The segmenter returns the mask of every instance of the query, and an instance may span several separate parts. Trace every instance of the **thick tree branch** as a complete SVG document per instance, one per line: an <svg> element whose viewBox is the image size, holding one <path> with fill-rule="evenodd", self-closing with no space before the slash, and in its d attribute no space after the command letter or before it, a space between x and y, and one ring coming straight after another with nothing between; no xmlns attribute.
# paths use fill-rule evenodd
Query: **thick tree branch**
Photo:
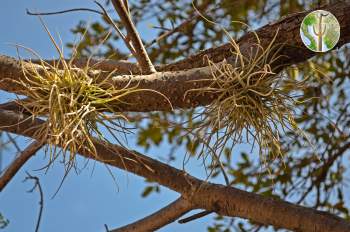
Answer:
<svg viewBox="0 0 350 232"><path fill-rule="evenodd" d="M165 207L154 213L140 220L125 226L109 231L112 232L143 232L154 231L165 226L166 225L175 221L180 217L188 212L193 209L192 204L187 200L181 197L175 201Z"/></svg>
<svg viewBox="0 0 350 232"><path fill-rule="evenodd" d="M112 3L125 27L127 32L127 36L131 41L136 53L136 58L141 67L142 71L146 74L152 73L156 72L156 71L149 57L140 37L134 24L131 18L128 10L127 7L122 0L112 0Z"/></svg>
<svg viewBox="0 0 350 232"><path fill-rule="evenodd" d="M328 213L300 206L270 197L265 197L227 186L205 182L171 166L150 158L135 151L131 151L119 146L108 144L97 140L94 142L97 152L97 156L87 153L86 150L80 150L79 154L87 158L93 159L127 171L146 178L175 191L179 193L186 199L190 200L194 208L198 208L216 212L221 215L235 217L239 217L249 219L261 224L267 225L271 225L296 231L312 232L316 231L321 232L345 232L350 231L350 222ZM37 119L34 120L30 117L13 112L4 110L0 110L0 128L3 130L25 136L31 137L35 136L35 128L39 127L44 121Z"/></svg>
<svg viewBox="0 0 350 232"><path fill-rule="evenodd" d="M117 75L140 74L140 69L139 65L128 61L122 60L116 61L118 60L106 59L92 59L81 58L77 59L74 59L72 63L73 66L77 68L84 68L89 67L98 70L102 70L108 72L115 72L116 76ZM24 61L31 62L32 62L40 65L43 61L36 59L32 59L30 60L26 60ZM53 65L58 63L57 60L45 60L44 62L48 64ZM69 58L64 60L68 63L69 62L70 62Z"/></svg>
<svg viewBox="0 0 350 232"><path fill-rule="evenodd" d="M5 171L3 175L0 178L0 193L15 175L22 166L42 147L42 143L35 141L34 141L18 155L18 156L10 165Z"/></svg>
<svg viewBox="0 0 350 232"><path fill-rule="evenodd" d="M171 106L168 101L177 108L188 108L208 104L215 97L208 93L199 96L197 93L188 93L185 98L186 91L206 86L211 82L207 80L212 78L212 73L209 67L203 67L201 68L175 72L163 72L146 75L120 75L110 78L109 81L117 88L122 88L126 86L152 90L161 93L157 95L155 92L145 91L137 92L124 97L122 100L128 104L122 104L118 101L115 108L116 111L132 111L145 112L159 110L171 111ZM18 61L12 58L5 56L0 56L0 89L21 94L21 86L15 84L12 80L25 79L22 69L22 64ZM96 79L100 78L105 79L109 72L91 72L90 76ZM38 72L43 72L43 66L37 65ZM33 68L32 64L27 66L29 70ZM161 96L162 93L166 98ZM26 63L22 63L26 67Z"/></svg>
<svg viewBox="0 0 350 232"><path fill-rule="evenodd" d="M208 104L216 97L213 93L207 92L200 95L194 92L187 94L189 90L208 86L211 82L207 80L212 78L210 68L206 66L199 68L193 68L205 65L203 57L207 56L213 61L218 62L224 59L230 60L231 52L229 43L220 47L210 49L179 62L173 64L158 67L158 73L147 75L115 75L110 81L118 88L126 86L136 86L141 89L148 89L156 91L167 97L174 108L191 108ZM284 44L279 54L284 56L272 64L272 68L277 72L283 67L292 64L304 61L316 54L305 47L300 39L299 30L300 24L303 18L308 12L302 12L291 15L276 22L265 26L258 30L256 32L260 39L262 45L265 46L270 43L278 29L280 30L276 39L276 43ZM171 110L169 103L165 98L153 92L145 91L141 91L127 96L122 100L130 104L121 104L117 103L115 107L115 111L137 111L141 112L156 111L166 111ZM12 92L20 92L20 88L7 80L13 79L19 79L23 78L23 74L21 64L17 61L11 58L4 56L0 56L0 89ZM346 15L350 10L350 2L346 1L324 7L327 10L333 13L337 18L341 26L341 37L337 48L350 41L350 18ZM253 33L249 33L238 40L242 54L249 56L252 46L256 43L256 39ZM110 72L97 71L91 74L91 78L105 78ZM134 69L133 65L127 63L132 69ZM38 69L43 68L38 65Z"/></svg>

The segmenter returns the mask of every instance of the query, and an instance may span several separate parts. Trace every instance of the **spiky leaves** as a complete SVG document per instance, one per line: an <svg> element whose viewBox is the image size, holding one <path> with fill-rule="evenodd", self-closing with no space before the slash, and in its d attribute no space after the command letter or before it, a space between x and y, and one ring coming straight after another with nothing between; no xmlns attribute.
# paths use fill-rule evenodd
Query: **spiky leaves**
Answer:
<svg viewBox="0 0 350 232"><path fill-rule="evenodd" d="M207 146L200 152L215 155L215 159L222 154L225 148L232 148L239 143L249 142L253 144L257 143L259 146L260 154L265 159L267 154L276 157L282 155L279 136L282 131L289 130L300 132L296 125L293 117L295 108L297 104L293 98L292 94L306 87L305 81L300 82L275 73L271 68L271 64L280 58L276 54L281 45L274 45L274 39L268 46L264 48L258 43L253 45L250 56L243 56L239 47L233 39L231 39L233 59L229 62L225 61L219 64L208 61L211 67L213 79L210 86L205 88L191 90L199 93L208 92L215 93L218 97L209 105L202 110L199 114L200 118L198 126L191 132L202 139Z"/></svg>
<svg viewBox="0 0 350 232"><path fill-rule="evenodd" d="M74 163L75 154L83 148L95 155L96 151L93 142L93 136L103 140L107 140L102 128L104 127L120 144L116 133L125 133L126 129L122 125L128 119L121 113L112 111L118 101L122 102L122 97L135 91L141 91L134 88L127 87L120 89L116 89L107 82L108 76L104 79L98 78L94 79L89 76L93 70L87 66L83 69L75 69L71 63L61 59L57 64L53 65L48 64L42 61L41 65L42 69L38 69L36 64L23 65L24 78L16 83L22 86L22 93L28 97L24 100L18 100L18 103L35 117L42 117L47 118L46 122L38 129L36 138L40 138L48 143L49 147L51 161L57 157L60 152L56 150L58 146L62 147L62 152L65 158L65 163L70 165ZM69 153L69 157L67 160L65 155ZM106 112L114 112L112 114L104 113Z"/></svg>

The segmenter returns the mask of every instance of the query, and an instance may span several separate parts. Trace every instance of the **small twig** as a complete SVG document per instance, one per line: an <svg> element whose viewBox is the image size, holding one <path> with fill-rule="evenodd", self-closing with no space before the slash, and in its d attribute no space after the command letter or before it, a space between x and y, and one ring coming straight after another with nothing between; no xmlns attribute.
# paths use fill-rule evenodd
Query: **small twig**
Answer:
<svg viewBox="0 0 350 232"><path fill-rule="evenodd" d="M26 13L29 15L36 16L42 16L62 14L70 12L82 11L86 11L96 13L102 15L103 15L103 12L100 12L100 11L88 8L75 8L71 9L65 10L53 12L36 12L36 13L29 11L31 10L26 9Z"/></svg>
<svg viewBox="0 0 350 232"><path fill-rule="evenodd" d="M182 224L187 223L189 222L205 216L210 214L214 211L203 211L199 213L197 213L195 214L186 218L179 220L178 219L178 223Z"/></svg>
<svg viewBox="0 0 350 232"><path fill-rule="evenodd" d="M124 42L133 55L136 56L136 52L134 48L129 42L129 41L126 37L121 31L118 26L117 26L113 20L109 15L105 9L99 2L95 1L94 1L101 9L103 11L103 15L105 18L113 27L117 32Z"/></svg>
<svg viewBox="0 0 350 232"><path fill-rule="evenodd" d="M35 154L43 145L43 144L36 141L34 141L24 150L19 154L19 155L11 164L0 178L0 193L15 175L21 167L25 164L27 160Z"/></svg>
<svg viewBox="0 0 350 232"><path fill-rule="evenodd" d="M181 197L176 200L165 207L154 213L140 220L125 226L109 231L112 232L128 232L132 231L135 232L150 231L154 231L174 221L180 217L194 208L190 201L189 201Z"/></svg>
<svg viewBox="0 0 350 232"><path fill-rule="evenodd" d="M9 142L13 144L19 154L21 151L21 150L15 139L12 137L10 133L6 132L6 134L9 140Z"/></svg>
<svg viewBox="0 0 350 232"><path fill-rule="evenodd" d="M43 193L40 182L38 177L34 176L31 176L27 171L27 176L24 180L24 182L31 179L32 180L34 180L34 185L32 189L28 190L29 193L33 192L35 188L37 188L39 192L40 196L39 207L40 205L38 217L36 225L35 232L38 232L39 230L41 220L42 216L44 201Z"/></svg>
<svg viewBox="0 0 350 232"><path fill-rule="evenodd" d="M145 45L146 47L147 48L158 42L163 39L172 35L177 32L178 32L186 26L198 18L199 18L200 14L199 15L197 11L193 16L181 23L177 26L171 29L169 29L162 33L156 38ZM156 26L155 28L157 28Z"/></svg>
<svg viewBox="0 0 350 232"><path fill-rule="evenodd" d="M147 74L156 72L156 70L153 65L148 55L139 35L134 24L131 19L130 15L127 10L125 5L122 0L112 0L112 3L125 27L127 32L127 36L131 41L134 48L136 52L135 57L140 65L142 71L146 73Z"/></svg>

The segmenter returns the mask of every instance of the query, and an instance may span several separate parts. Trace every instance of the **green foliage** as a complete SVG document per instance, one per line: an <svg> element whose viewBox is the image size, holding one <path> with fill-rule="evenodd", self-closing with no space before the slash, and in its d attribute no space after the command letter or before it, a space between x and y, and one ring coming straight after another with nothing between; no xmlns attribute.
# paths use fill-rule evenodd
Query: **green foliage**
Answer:
<svg viewBox="0 0 350 232"><path fill-rule="evenodd" d="M147 181L149 183L151 183L146 187L145 187L141 195L144 198L148 196L152 193L159 193L160 191L160 186L157 184Z"/></svg>
<svg viewBox="0 0 350 232"><path fill-rule="evenodd" d="M155 145L160 145L163 136L162 135L161 128L156 126L157 125L149 124L149 126L141 129L140 130L138 137L138 141L137 144L146 148L147 150L152 144Z"/></svg>
<svg viewBox="0 0 350 232"><path fill-rule="evenodd" d="M310 14L308 15L304 18L303 23L304 24L307 26L311 26L317 23L317 19L315 14Z"/></svg>
<svg viewBox="0 0 350 232"><path fill-rule="evenodd" d="M4 217L0 212L0 229L3 229L7 227L9 223L9 220L5 218Z"/></svg>

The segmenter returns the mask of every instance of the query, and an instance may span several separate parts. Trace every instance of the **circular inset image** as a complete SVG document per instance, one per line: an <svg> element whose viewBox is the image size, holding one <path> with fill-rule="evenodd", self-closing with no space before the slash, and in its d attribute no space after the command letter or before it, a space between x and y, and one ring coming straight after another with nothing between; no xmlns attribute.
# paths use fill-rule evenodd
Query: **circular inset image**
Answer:
<svg viewBox="0 0 350 232"><path fill-rule="evenodd" d="M335 16L331 13L327 11L321 10L317 10L308 14L303 20L300 27L300 35L303 42L306 47L315 52L325 52L331 50L337 44L340 37L340 26L338 21Z"/></svg>

